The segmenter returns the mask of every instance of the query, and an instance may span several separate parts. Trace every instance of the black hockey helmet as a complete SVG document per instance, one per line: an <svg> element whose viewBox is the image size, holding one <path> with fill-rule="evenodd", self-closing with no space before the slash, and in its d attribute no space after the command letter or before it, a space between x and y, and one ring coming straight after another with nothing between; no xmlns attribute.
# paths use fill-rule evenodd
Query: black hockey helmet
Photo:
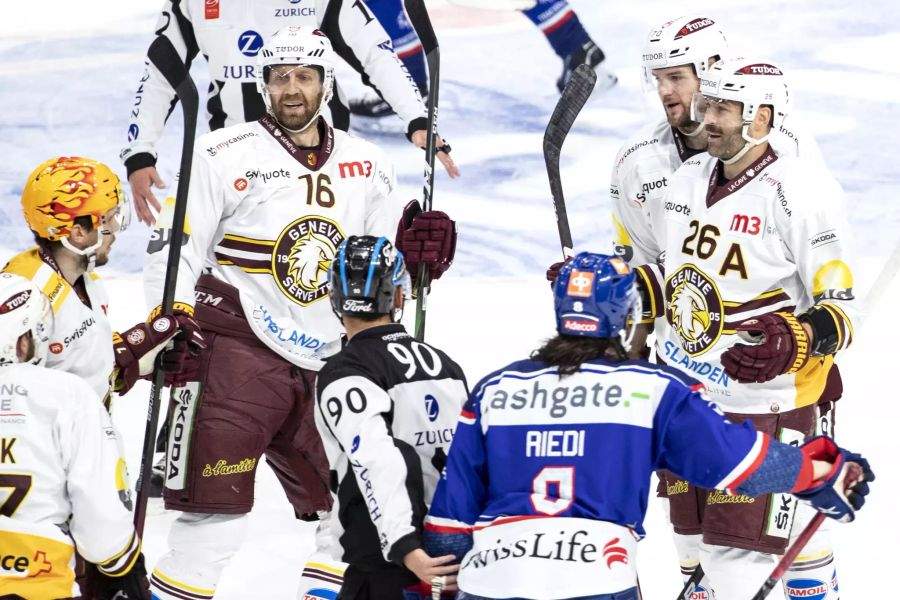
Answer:
<svg viewBox="0 0 900 600"><path fill-rule="evenodd" d="M333 310L339 317L347 314L361 317L394 314L394 307L395 288L402 285L404 292L410 289L410 282L402 253L396 249L386 237L367 236L351 236L340 244L329 271L329 279L331 291L330 298Z"/></svg>

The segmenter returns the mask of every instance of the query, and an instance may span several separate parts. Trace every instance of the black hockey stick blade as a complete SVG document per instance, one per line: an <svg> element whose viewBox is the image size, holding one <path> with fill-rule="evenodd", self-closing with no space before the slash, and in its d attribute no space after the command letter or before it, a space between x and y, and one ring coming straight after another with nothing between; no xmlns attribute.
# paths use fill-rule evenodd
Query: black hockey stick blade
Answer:
<svg viewBox="0 0 900 600"><path fill-rule="evenodd" d="M434 170L436 147L440 68L440 50L432 24L423 0L404 0L407 15L423 46L429 74L429 95L427 101L427 112L428 116L427 129L430 133L426 142L424 180L422 204L423 211L433 210ZM420 266L416 286L416 300L415 337L423 340L427 313L427 300L430 284L430 275L426 266Z"/></svg>
<svg viewBox="0 0 900 600"><path fill-rule="evenodd" d="M560 172L560 159L562 146L578 115L589 98L595 85L597 78L595 71L589 65L579 65L567 83L556 106L545 131L543 142L543 150L557 221L560 240L564 257L567 258L573 255L573 242L567 216Z"/></svg>
<svg viewBox="0 0 900 600"><path fill-rule="evenodd" d="M169 248L162 300L162 314L172 314L177 276L177 267L180 259L192 163L192 159L199 104L199 95L186 66L168 39L158 35L149 47L148 56L174 89L180 101L184 117L183 141L171 234L169 240ZM143 534L148 499L150 479L155 446L157 423L159 418L161 390L164 384L164 373L158 361L154 370L149 401L135 505L134 522L138 536Z"/></svg>

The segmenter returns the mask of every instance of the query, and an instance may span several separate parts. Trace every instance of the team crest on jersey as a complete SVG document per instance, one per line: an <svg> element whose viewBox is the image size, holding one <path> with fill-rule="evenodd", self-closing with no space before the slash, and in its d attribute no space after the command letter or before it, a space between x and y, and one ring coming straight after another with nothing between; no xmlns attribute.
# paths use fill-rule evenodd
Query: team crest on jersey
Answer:
<svg viewBox="0 0 900 600"><path fill-rule="evenodd" d="M300 218L289 225L278 235L272 257L272 271L279 288L289 298L302 306L306 306L326 296L327 292L328 269L339 245L346 238L335 221L316 215L311 215Z"/></svg>
<svg viewBox="0 0 900 600"><path fill-rule="evenodd" d="M685 264L668 278L666 282L665 297L667 301L666 318L678 336L681 347L689 355L693 357L704 353L718 341L723 329L723 302L715 282L693 264Z"/></svg>

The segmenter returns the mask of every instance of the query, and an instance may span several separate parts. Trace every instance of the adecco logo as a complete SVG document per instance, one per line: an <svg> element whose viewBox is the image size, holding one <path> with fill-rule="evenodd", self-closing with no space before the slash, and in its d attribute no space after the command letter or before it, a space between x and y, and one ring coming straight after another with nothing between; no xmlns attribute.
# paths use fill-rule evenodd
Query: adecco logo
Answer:
<svg viewBox="0 0 900 600"><path fill-rule="evenodd" d="M783 74L779 68L769 64L754 64L745 66L734 73L737 75L767 75L782 76Z"/></svg>

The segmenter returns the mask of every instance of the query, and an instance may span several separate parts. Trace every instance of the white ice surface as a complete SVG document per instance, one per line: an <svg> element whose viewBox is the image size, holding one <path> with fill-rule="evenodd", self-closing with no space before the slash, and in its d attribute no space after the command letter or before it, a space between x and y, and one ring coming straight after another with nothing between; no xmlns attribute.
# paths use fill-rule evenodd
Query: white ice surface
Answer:
<svg viewBox="0 0 900 600"><path fill-rule="evenodd" d="M611 235L606 192L613 154L626 136L660 111L641 91L636 61L647 29L664 18L698 10L718 17L736 46L772 56L793 76L793 102L816 133L828 164L843 185L860 258L856 290L867 290L900 237L900 184L895 173L900 107L898 103L900 22L894 3L878 0L849 3L844 0L693 2L597 2L573 0L572 4L620 77L620 87L589 102L563 149L562 172L574 237L578 249L606 249ZM430 302L428 338L460 361L471 381L528 352L552 332L552 311L543 269L560 254L541 152L541 135L555 103L559 62L539 33L520 15L457 9L437 0L429 2L442 48L441 131L451 142L464 177L455 182L438 173L434 201L460 222L459 250L454 268L436 285ZM6 6L8 17L0 47L0 261L30 244L21 216L18 198L26 176L39 162L58 154L83 154L117 166L133 96L161 2L157 0L87 0L80 2L38 0ZM900 284L894 281L850 351L840 358L846 384L837 430L841 443L868 456L879 476L870 502L854 524L834 528L841 591L847 599L900 599L893 580L896 561L890 552L900 532L892 511L900 486L894 461L900 449L895 432L900 421L900 398L890 379L898 330L895 317ZM311 526L297 523L270 470L261 468L248 540L223 577L218 599L292 599L305 556L312 548ZM138 272L148 230L137 224L117 240L113 266L102 270L110 288L112 325L124 329L145 316ZM648 538L639 545L638 566L645 599L672 599L680 586L672 545L657 503L651 501L646 523ZM132 473L136 473L148 389L143 384L116 403L115 418L126 438ZM421 154L399 137L359 128L393 155L407 197L420 191ZM173 184L180 143L180 112L176 110L160 146L160 174ZM163 550L171 513L149 517L144 548L151 566ZM200 91L209 81L202 63L192 69ZM359 84L343 76L347 89L359 90Z"/></svg>

